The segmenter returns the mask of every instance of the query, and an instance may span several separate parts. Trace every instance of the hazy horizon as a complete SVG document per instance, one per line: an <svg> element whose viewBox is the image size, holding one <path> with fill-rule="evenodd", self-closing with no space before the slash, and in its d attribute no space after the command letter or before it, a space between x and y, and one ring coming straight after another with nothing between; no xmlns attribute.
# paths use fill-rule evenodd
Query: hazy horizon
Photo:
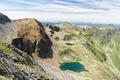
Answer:
<svg viewBox="0 0 120 80"><path fill-rule="evenodd" d="M0 3L0 12L8 16L12 19L29 18L35 18L41 21L52 22L84 22L97 23L114 24L120 24L120 1L116 0L42 0L23 0L1 0Z"/></svg>

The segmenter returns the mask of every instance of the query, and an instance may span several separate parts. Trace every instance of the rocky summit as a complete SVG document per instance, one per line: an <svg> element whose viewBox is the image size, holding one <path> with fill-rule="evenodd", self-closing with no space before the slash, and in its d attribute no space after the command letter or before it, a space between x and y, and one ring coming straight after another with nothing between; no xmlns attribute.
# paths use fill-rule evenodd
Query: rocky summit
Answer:
<svg viewBox="0 0 120 80"><path fill-rule="evenodd" d="M10 19L5 15L1 13L0 14L0 23L3 24L10 22L11 22L11 19Z"/></svg>
<svg viewBox="0 0 120 80"><path fill-rule="evenodd" d="M0 80L120 80L120 48L120 31L119 27L115 27L114 25L96 25L92 26L84 25L78 25L72 24L68 22L57 24L48 24L50 23L43 24L37 20L33 18L26 18L22 19L14 20L9 19L5 14L0 13Z"/></svg>

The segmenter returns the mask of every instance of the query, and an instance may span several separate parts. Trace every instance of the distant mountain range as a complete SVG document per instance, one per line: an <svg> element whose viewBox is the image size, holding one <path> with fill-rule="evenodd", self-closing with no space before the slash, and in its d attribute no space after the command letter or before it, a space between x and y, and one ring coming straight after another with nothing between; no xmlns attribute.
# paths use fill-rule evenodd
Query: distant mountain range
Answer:
<svg viewBox="0 0 120 80"><path fill-rule="evenodd" d="M103 25L111 25L115 27L120 27L120 24L111 24L99 23L86 22L67 22L70 23L77 25L85 25L90 26ZM42 24L61 24L66 22L44 22L46 21L42 22Z"/></svg>

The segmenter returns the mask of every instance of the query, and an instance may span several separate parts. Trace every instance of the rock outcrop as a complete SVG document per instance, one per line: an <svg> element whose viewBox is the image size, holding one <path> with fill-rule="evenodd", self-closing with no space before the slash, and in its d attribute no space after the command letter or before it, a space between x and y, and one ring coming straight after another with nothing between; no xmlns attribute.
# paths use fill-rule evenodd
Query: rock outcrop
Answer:
<svg viewBox="0 0 120 80"><path fill-rule="evenodd" d="M4 24L10 22L12 21L5 15L1 13L0 14L0 24Z"/></svg>
<svg viewBox="0 0 120 80"><path fill-rule="evenodd" d="M9 23L0 25L0 41L7 43L12 44L16 47L23 51L27 52L30 55L32 55L32 53L36 53L42 58L52 58L53 56L52 46L52 42L45 32L43 27L42 24L35 19L31 19L27 18L25 19L23 19L15 20Z"/></svg>
<svg viewBox="0 0 120 80"><path fill-rule="evenodd" d="M14 39L12 43L13 45L17 45L15 46L17 47L31 55L33 53L38 53L41 58L51 58L53 57L52 46L52 42L45 32L43 27L41 23L34 19L19 19L21 20L16 20L14 21L16 26L16 27L20 28L18 30L17 36L18 34L18 38ZM20 40L20 42L16 43L16 42ZM21 46L18 46L19 45Z"/></svg>
<svg viewBox="0 0 120 80"><path fill-rule="evenodd" d="M34 61L33 60L31 57L24 52L18 49L11 45L5 44L4 44L0 42L0 46L1 46L0 49L0 75L8 79L5 80L11 79L14 80L27 80L34 79L32 80L42 79L40 80L50 79L50 77L41 66L40 66ZM4 49L2 48L1 47L4 47ZM1 76L0 79L1 80Z"/></svg>

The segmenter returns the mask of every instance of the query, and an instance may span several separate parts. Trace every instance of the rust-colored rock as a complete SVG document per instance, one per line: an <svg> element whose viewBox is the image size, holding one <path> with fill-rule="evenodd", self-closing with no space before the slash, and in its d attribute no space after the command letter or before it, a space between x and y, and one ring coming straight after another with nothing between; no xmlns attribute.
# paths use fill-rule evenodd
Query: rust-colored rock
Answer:
<svg viewBox="0 0 120 80"><path fill-rule="evenodd" d="M32 56L32 53L38 53L41 58L49 58L47 57L51 58L53 57L52 50L52 43L50 39L47 34L46 34L42 25L42 24L35 19L31 19L25 18L27 19L22 19L16 20L14 21L16 26L17 28L18 26L17 37L18 38L13 39L12 44L16 47L26 52L30 55Z"/></svg>

